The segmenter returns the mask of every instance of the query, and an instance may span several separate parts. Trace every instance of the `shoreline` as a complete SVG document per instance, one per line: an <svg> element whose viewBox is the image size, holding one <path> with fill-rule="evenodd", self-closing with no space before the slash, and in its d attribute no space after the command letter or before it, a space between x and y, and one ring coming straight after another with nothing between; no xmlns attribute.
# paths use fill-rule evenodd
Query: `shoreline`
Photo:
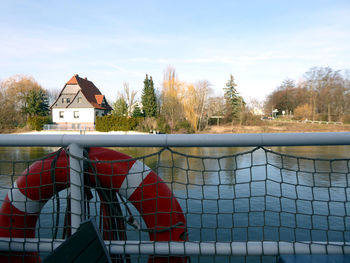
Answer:
<svg viewBox="0 0 350 263"><path fill-rule="evenodd" d="M319 132L350 132L350 124L321 124L299 123L291 123L269 122L271 123L256 125L238 125L232 126L231 124L227 124L218 126L214 125L209 127L202 131L198 132L200 134L230 134L234 133L238 134L247 133L296 133ZM42 131L17 131L10 134L14 134L81 134L88 135L97 134L101 134L140 135L145 135L153 133L134 131L114 131L106 132L77 130L73 131L44 130ZM180 134L179 132L175 132L172 134Z"/></svg>
<svg viewBox="0 0 350 263"><path fill-rule="evenodd" d="M234 126L230 125L212 126L210 128L203 131L200 133L212 133L216 134L237 133L299 133L322 132L350 132L350 125L348 124L337 125L331 124L320 124L298 123L286 123L274 122L266 124L258 125L243 125L239 126L239 125Z"/></svg>
<svg viewBox="0 0 350 263"><path fill-rule="evenodd" d="M13 134L22 135L26 134L26 135L30 134L34 134L38 135L43 134L41 135L54 134L76 134L84 135L103 134L114 134L127 135L125 134L132 135L144 135L149 134L151 133L132 131L112 131L108 132L88 131L54 131L56 130L50 131L44 130L42 131L35 131L19 132L11 133Z"/></svg>

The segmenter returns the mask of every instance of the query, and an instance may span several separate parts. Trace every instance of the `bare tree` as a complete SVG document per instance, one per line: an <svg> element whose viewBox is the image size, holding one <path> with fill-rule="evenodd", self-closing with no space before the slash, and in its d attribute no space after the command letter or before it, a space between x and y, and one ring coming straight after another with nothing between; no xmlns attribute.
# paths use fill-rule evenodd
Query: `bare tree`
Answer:
<svg viewBox="0 0 350 263"><path fill-rule="evenodd" d="M350 110L349 106L349 101L350 97L349 92L349 88L347 85L346 73L344 76L337 70L336 71L328 67L313 67L303 75L304 81L300 83L296 86L292 80L286 80L274 91L270 94L265 104L267 113L272 111L270 110L276 108L280 111L285 110L295 111L298 108L298 117L301 118L302 109L308 109L304 117L314 120L325 120L332 121L341 120L345 114L348 114ZM310 107L311 109L311 116L310 113Z"/></svg>
<svg viewBox="0 0 350 263"><path fill-rule="evenodd" d="M312 100L312 93L306 88L305 83L301 83L297 85L295 84L294 80L286 79L268 96L264 106L265 114L272 114L272 110L277 109L279 113L284 111L288 113L293 112L296 107L309 103L310 100Z"/></svg>
<svg viewBox="0 0 350 263"><path fill-rule="evenodd" d="M332 118L334 119L340 119L340 116L343 115L344 110L346 102L344 97L345 89L344 84L344 80L339 71L335 71L328 67L312 67L309 71L305 73L306 82L305 83L308 89L312 94L313 118L314 120L316 118L316 114L320 116L321 119L326 119L331 122Z"/></svg>
<svg viewBox="0 0 350 263"><path fill-rule="evenodd" d="M197 111L199 115L199 118L198 129L201 130L201 125L203 121L205 108L207 112L206 117L208 120L208 98L210 94L212 91L210 82L206 80L201 80L196 83L196 91L198 98L198 102Z"/></svg>
<svg viewBox="0 0 350 263"><path fill-rule="evenodd" d="M0 115L0 132L1 132L5 130L6 132L6 129L15 127L17 123L20 118L18 118L18 111L16 111L15 103L14 102L11 97L8 96L5 85L1 81L0 86L0 102L1 106Z"/></svg>
<svg viewBox="0 0 350 263"><path fill-rule="evenodd" d="M61 91L60 89L46 89L46 93L48 98L48 102L50 106L53 104L58 97Z"/></svg>
<svg viewBox="0 0 350 263"><path fill-rule="evenodd" d="M178 79L176 73L175 68L169 66L165 71L164 74L162 96L162 106L161 111L166 119L170 124L171 129L174 129L177 121L182 119L184 115L183 114L183 106L181 100L183 89L182 90L183 84Z"/></svg>
<svg viewBox="0 0 350 263"><path fill-rule="evenodd" d="M256 98L252 98L247 102L246 109L249 111L253 114L256 115L261 115L263 112L263 102Z"/></svg>
<svg viewBox="0 0 350 263"><path fill-rule="evenodd" d="M209 97L208 100L207 116L208 114L207 124L208 126L209 119L213 116L220 117L218 116L222 117L225 115L226 107L226 102L224 97L222 96L219 96L215 97Z"/></svg>
<svg viewBox="0 0 350 263"><path fill-rule="evenodd" d="M138 91L130 90L129 85L127 82L124 82L123 85L124 91L124 95L122 95L127 103L128 110L127 110L129 118L131 115L132 117L132 113L133 109L135 106L136 100L135 102L135 97Z"/></svg>
<svg viewBox="0 0 350 263"><path fill-rule="evenodd" d="M4 99L4 103L1 104L1 110L5 115L6 120L6 115L9 116L16 115L15 119L12 123L9 118L8 121L9 125L4 126L20 126L25 124L27 119L28 111L28 104L27 106L29 96L34 92L42 92L46 95L46 92L38 83L33 77L20 75L15 75L1 82L1 88L2 98Z"/></svg>

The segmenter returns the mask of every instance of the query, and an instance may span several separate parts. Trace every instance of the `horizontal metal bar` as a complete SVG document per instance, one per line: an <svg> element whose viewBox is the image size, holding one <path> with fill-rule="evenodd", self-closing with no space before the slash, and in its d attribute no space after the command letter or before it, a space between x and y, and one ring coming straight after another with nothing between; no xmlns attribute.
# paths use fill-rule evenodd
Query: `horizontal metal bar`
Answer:
<svg viewBox="0 0 350 263"><path fill-rule="evenodd" d="M132 254L155 255L188 256L201 255L208 256L212 255L223 256L237 256L260 255L267 255L274 256L286 254L350 254L350 243L331 242L329 243L289 242L279 242L267 241L257 242L253 241L245 242L163 242L141 241L104 241L110 254ZM14 251L19 252L23 251L32 252L51 252L65 241L61 239L56 240L40 238L29 238L25 239L21 238L0 238L0 251Z"/></svg>
<svg viewBox="0 0 350 263"><path fill-rule="evenodd" d="M49 135L28 135L0 134L0 146L50 146L54 147L63 146L67 146L70 144L75 143L83 147L93 147L97 146L112 147L242 147L265 146L311 146L334 145L350 145L350 132L328 132L324 133L284 133L262 134L171 134L127 135L113 135L109 134L97 135L69 135L65 134Z"/></svg>

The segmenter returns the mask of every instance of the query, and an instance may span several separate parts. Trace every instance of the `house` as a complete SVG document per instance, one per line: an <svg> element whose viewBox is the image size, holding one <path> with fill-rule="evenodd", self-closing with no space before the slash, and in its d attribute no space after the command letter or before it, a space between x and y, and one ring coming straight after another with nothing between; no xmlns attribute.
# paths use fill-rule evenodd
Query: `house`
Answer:
<svg viewBox="0 0 350 263"><path fill-rule="evenodd" d="M66 83L55 102L51 105L52 117L53 122L63 129L93 129L95 122L97 116L103 116L109 113L112 109L106 100L105 96L101 94L100 90L90 81L85 78L81 78L77 73Z"/></svg>

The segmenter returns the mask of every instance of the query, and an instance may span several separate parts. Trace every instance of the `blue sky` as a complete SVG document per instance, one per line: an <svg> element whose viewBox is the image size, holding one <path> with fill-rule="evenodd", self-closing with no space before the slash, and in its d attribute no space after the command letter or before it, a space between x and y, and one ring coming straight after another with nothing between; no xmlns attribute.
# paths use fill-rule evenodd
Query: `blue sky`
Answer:
<svg viewBox="0 0 350 263"><path fill-rule="evenodd" d="M151 1L101 1L1 0L0 5L0 81L16 74L32 75L45 89L60 89L76 73L91 80L110 100L114 100L122 89L123 82L128 82L132 89L141 91L146 73L153 76L156 87L160 88L164 71L168 65L175 67L180 80L190 82L205 80L211 82L215 95L220 95L230 74L234 75L240 92L246 100L253 98L262 100L287 77L297 80L301 79L304 72L314 66L328 66L339 70L350 69L350 0L266 1Z"/></svg>

